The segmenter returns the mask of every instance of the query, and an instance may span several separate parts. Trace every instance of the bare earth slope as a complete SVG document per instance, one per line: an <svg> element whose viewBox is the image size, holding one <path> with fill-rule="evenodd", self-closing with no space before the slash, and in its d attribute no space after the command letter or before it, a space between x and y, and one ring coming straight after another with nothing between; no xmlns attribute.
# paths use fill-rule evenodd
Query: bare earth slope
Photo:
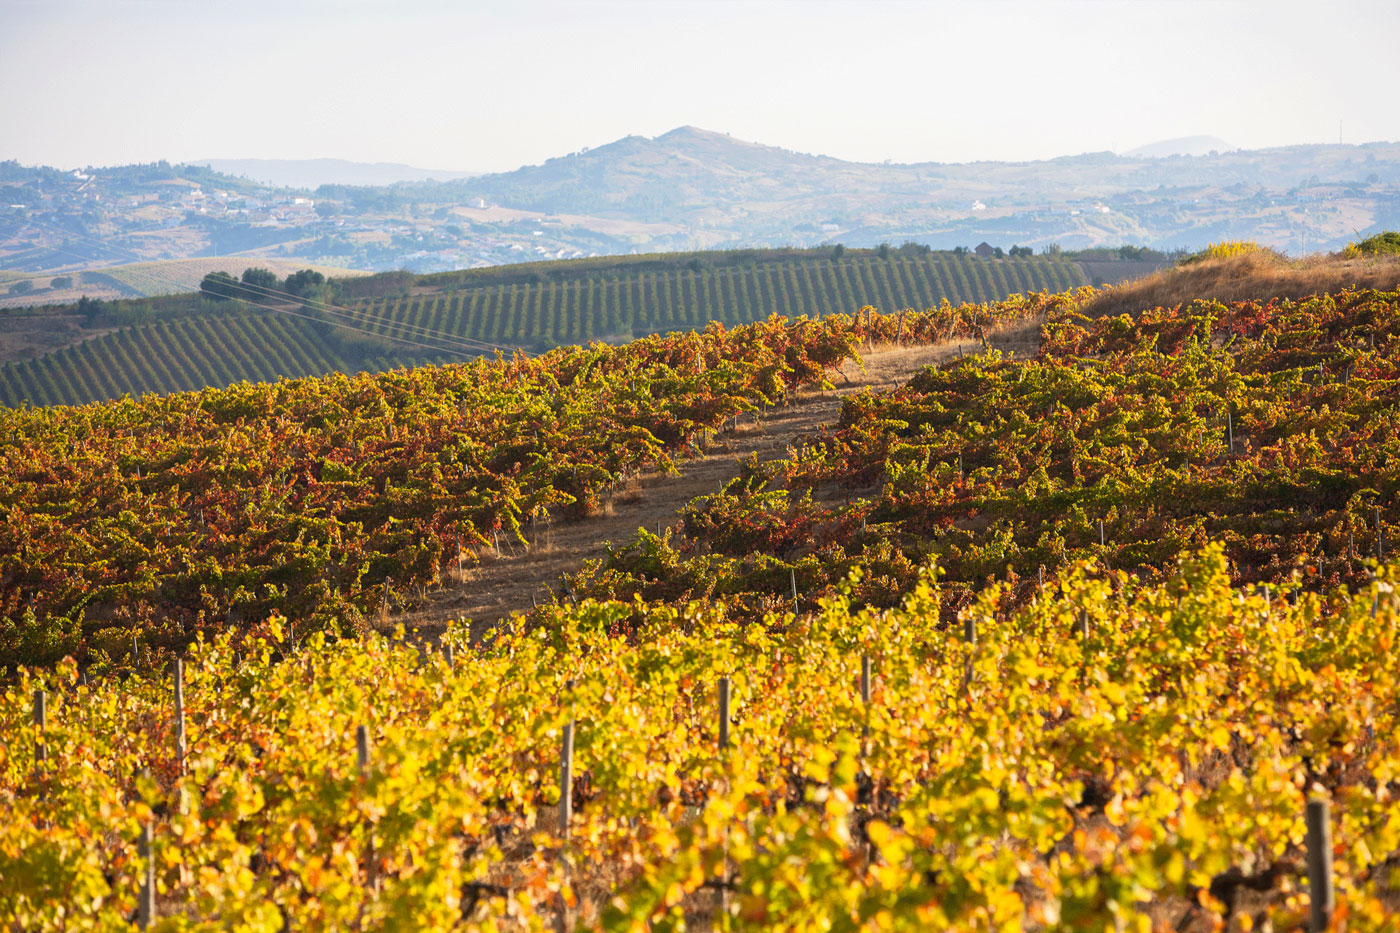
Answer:
<svg viewBox="0 0 1400 933"><path fill-rule="evenodd" d="M799 394L785 407L766 410L758 420L745 418L737 431L720 434L703 456L679 463L679 475L651 474L619 492L600 514L582 521L541 528L534 547L527 549L502 543L500 556L485 554L480 564L466 569L460 580L449 581L440 589L428 592L422 605L402 615L380 620L385 629L401 624L429 636L440 633L451 620L471 619L474 639L505 617L549 600L551 587L559 587L562 574L575 572L585 561L602 557L608 542L623 544L641 527L654 530L671 526L688 501L716 490L721 483L738 475L738 462L754 453L761 461L784 456L794 440L838 419L843 397L869 389L889 389L906 381L924 366L977 350L977 344L965 341L913 347L879 347L863 354L864 372L854 362L833 378L834 390ZM1040 321L1031 321L990 335L990 346L1021 358L1035 354L1040 340Z"/></svg>

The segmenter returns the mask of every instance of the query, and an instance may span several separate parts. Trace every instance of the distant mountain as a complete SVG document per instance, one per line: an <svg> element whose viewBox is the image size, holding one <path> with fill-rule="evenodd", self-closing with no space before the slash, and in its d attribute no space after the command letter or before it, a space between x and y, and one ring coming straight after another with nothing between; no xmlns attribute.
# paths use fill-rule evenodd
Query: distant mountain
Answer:
<svg viewBox="0 0 1400 933"><path fill-rule="evenodd" d="M241 176L276 187L311 189L324 185L382 186L405 182L439 181L443 182L472 177L475 173L470 172L422 169L399 163L365 163L329 158L295 160L253 159L223 159L197 160L189 164L207 166L217 172L236 177Z"/></svg>
<svg viewBox="0 0 1400 933"><path fill-rule="evenodd" d="M507 206L561 213L608 213L651 222L678 221L695 213L724 215L777 202L789 202L809 196L841 196L840 174L847 170L865 174L869 167L825 157L800 154L775 147L742 141L723 134L685 126L653 138L630 136L600 147L512 171L459 182L456 186Z"/></svg>
<svg viewBox="0 0 1400 933"><path fill-rule="evenodd" d="M1191 160L1097 152L1032 162L873 164L799 153L685 125L655 138L635 136L512 171L448 183L434 191L415 185L413 197L469 203L477 198L506 208L680 227L673 238L649 244L667 249L837 242L860 246L911 239L940 249L977 243L1039 245L1056 242L1067 248L1142 244L1165 249L1196 246L1223 238L1251 238L1285 249L1335 248L1355 231L1395 224L1400 208L1400 143L1374 143L1358 146L1309 145L1245 151L1210 136L1170 141L1143 148L1162 153L1205 149L1207 155ZM1307 213L1306 205L1319 199L1334 202L1330 214ZM1347 227L1339 218L1358 219Z"/></svg>
<svg viewBox="0 0 1400 933"><path fill-rule="evenodd" d="M1133 158L1162 158L1174 156L1203 156L1214 152L1218 153L1232 151L1235 147L1218 137L1199 135L1169 139L1148 144L1123 153L1124 157Z"/></svg>
<svg viewBox="0 0 1400 933"><path fill-rule="evenodd" d="M825 244L866 247L911 241L941 250L963 246L1113 248L1130 243L1165 251L1245 238L1292 253L1337 249L1358 236L1400 227L1400 143L1326 144L1239 151L1212 137L1165 141L1134 152L1207 152L1190 158L1096 152L1030 162L879 164L853 162L756 143L687 125L653 138L634 135L512 171L446 180L410 180L405 174L424 170L362 165L338 182L323 182L316 166L356 166L347 162L214 161L211 168L163 163L70 172L0 162L0 268L36 273L193 256L280 256L363 270L449 271L496 264L597 255ZM296 166L311 173L280 177L284 187L271 187L231 173L268 176L268 166ZM390 172L394 184L362 185L372 176L359 171Z"/></svg>

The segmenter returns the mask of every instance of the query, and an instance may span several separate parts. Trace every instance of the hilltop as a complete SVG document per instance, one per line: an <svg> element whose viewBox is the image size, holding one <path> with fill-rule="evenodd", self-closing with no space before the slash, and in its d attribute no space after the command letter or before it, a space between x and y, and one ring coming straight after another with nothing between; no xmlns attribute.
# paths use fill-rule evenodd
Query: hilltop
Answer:
<svg viewBox="0 0 1400 933"><path fill-rule="evenodd" d="M1226 152L1236 148L1218 137L1201 135L1197 136L1179 137L1150 143L1127 151L1122 155L1132 158L1164 158L1178 156L1203 156L1216 152Z"/></svg>
<svg viewBox="0 0 1400 933"><path fill-rule="evenodd" d="M1338 248L1356 235L1400 225L1400 143L1297 146L1184 154L1216 141L1187 138L1130 154L1089 153L1033 162L874 164L796 152L686 125L653 138L631 136L510 171L445 181L409 181L377 186L326 184L310 189L278 188L196 166L150 165L68 172L0 163L0 266L35 273L187 256L295 257L320 264L368 270L446 271L523 261L666 251L831 244L866 247L912 240L941 250L975 245L1082 248L1139 244L1167 251L1245 237L1293 254Z"/></svg>
<svg viewBox="0 0 1400 933"><path fill-rule="evenodd" d="M218 159L198 160L191 164L204 166L224 175L244 177L275 187L313 189L326 184L373 186L431 180L446 181L469 177L480 173L461 171L424 169L400 163L379 162L367 163L330 158L312 159Z"/></svg>

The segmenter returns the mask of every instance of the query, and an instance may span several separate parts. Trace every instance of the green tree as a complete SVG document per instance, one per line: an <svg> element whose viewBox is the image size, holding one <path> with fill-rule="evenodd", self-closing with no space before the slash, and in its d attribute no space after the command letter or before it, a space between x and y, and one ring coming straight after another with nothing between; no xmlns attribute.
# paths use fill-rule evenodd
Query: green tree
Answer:
<svg viewBox="0 0 1400 933"><path fill-rule="evenodd" d="M224 300L235 297L239 294L239 283L235 278L225 271L216 271L206 275L200 283L200 292L218 300Z"/></svg>
<svg viewBox="0 0 1400 933"><path fill-rule="evenodd" d="M90 298L84 295L80 297L76 307L77 313L84 318L86 324L90 326L96 323L98 318L108 310L106 303L99 299Z"/></svg>
<svg viewBox="0 0 1400 933"><path fill-rule="evenodd" d="M324 275L313 270L307 269L292 274L287 277L284 290L295 296L305 298L313 298L317 296L321 287L325 284L326 280Z"/></svg>
<svg viewBox="0 0 1400 933"><path fill-rule="evenodd" d="M34 286L32 281L27 279L23 279L13 283L9 287L9 293L12 295L25 295L34 291Z"/></svg>
<svg viewBox="0 0 1400 933"><path fill-rule="evenodd" d="M57 276L52 279L50 283L50 287L56 290L67 289L72 287L74 280L72 276Z"/></svg>
<svg viewBox="0 0 1400 933"><path fill-rule="evenodd" d="M843 244L838 243L833 246L831 257L833 261L841 259L845 252L845 248Z"/></svg>
<svg viewBox="0 0 1400 933"><path fill-rule="evenodd" d="M260 294L264 294L266 290L281 290L281 279L275 273L265 268L251 267L244 270L242 277L242 282L247 285L252 286L250 298Z"/></svg>

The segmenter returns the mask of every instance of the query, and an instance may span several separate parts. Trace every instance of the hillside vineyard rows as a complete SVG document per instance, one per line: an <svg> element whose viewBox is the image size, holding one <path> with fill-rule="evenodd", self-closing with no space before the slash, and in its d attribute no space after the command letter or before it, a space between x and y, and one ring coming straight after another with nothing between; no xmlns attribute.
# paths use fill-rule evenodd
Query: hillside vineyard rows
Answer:
<svg viewBox="0 0 1400 933"><path fill-rule="evenodd" d="M1329 798L1336 930L1396 930L1400 909L1394 874L1400 843L1400 750L1396 670L1397 614L1390 576L1346 599L1304 595L1297 603L1234 587L1218 547L1194 556L1157 586L1089 567L1071 569L1030 606L1006 615L993 588L946 627L937 584L920 584L896 610L853 612L838 598L811 612L738 628L708 609L585 603L525 629L509 625L478 651L450 632L441 653L376 636L330 644L315 634L293 654L276 627L257 640L218 638L195 646L178 679L154 673L82 683L72 663L22 675L0 698L0 788L8 817L0 823L0 922L23 931L129 929L128 919L157 914L158 929L825 929L1048 930L1305 929L1317 889L1308 881L1305 813L1310 795Z"/></svg>
<svg viewBox="0 0 1400 933"><path fill-rule="evenodd" d="M52 660L70 653L88 663L130 659L133 642L177 649L197 634L284 613L299 629L363 630L371 613L400 605L412 592L476 561L476 553L505 539L526 545L551 517L589 515L617 483L646 469L670 469L673 461L735 417L780 401L796 387L819 384L880 318L869 314L756 324L647 338L621 347L563 348L542 356L254 385L77 407L1 409L0 534L0 664ZM965 335L1025 312L1035 302L1015 301L896 315L911 342Z"/></svg>
<svg viewBox="0 0 1400 933"><path fill-rule="evenodd" d="M982 260L975 257L933 253L910 257L895 253L886 258L856 255L841 259L801 259L728 268L637 272L546 281L433 289L410 297L360 301L347 307L357 329L382 338L354 355L324 334L333 326L268 310L207 313L179 320L131 326L34 359L0 366L0 405L78 404L150 392L166 393L225 386L241 381L384 369L460 358L460 348L425 335L425 331L529 349L703 328L711 319L733 326L765 319L771 314L816 316L871 305L885 311L933 306L943 302L988 302L1019 292L1063 289L1083 284L1083 274L1074 263L1046 258ZM366 334L354 335L363 346Z"/></svg>
<svg viewBox="0 0 1400 933"><path fill-rule="evenodd" d="M782 318L506 359L218 389L76 407L1 409L0 660L11 671L0 698L0 922L14 929L287 929L1298 930L1400 930L1400 745L1394 536L1400 371L1400 292L1349 291L1297 301L1201 302L1093 321L1079 314L1092 289L921 311ZM465 621L430 641L378 634L370 624L506 540L530 547L541 522L579 519L606 508L618 483L678 463L721 431L828 379L864 346L954 341L973 349L892 389L848 396L839 421L684 508L676 526L623 543L560 587L555 600L473 639ZM1043 323L1039 353L1023 361L982 349L996 328Z"/></svg>
<svg viewBox="0 0 1400 933"><path fill-rule="evenodd" d="M149 392L166 394L209 386L229 386L241 382L271 382L288 375L299 376L339 372L375 372L437 360L442 354L417 349L417 356L401 353L352 360L322 339L307 321L270 312L230 309L219 314L129 327L35 359L0 366L0 402L13 405L17 399L31 399L46 404L79 404Z"/></svg>
<svg viewBox="0 0 1400 933"><path fill-rule="evenodd" d="M799 443L789 457L747 466L726 488L689 504L675 533L660 538L645 531L570 582L575 593L599 598L721 601L738 617L756 618L796 596L804 609L837 589L857 566L865 573L855 592L862 602L895 606L932 559L942 568L948 619L992 579L1009 582L1008 600L1025 601L1047 573L1086 558L1151 579L1171 570L1180 554L1220 541L1236 584L1282 583L1298 575L1313 589L1365 583L1368 558L1385 557L1387 541L1400 542L1396 495L1400 487L1400 294L1360 290L1298 301L1199 303L1127 317L1084 319L1072 294L1049 301L1040 354L1026 361L979 353L924 371L899 390L847 398L838 424Z"/></svg>

